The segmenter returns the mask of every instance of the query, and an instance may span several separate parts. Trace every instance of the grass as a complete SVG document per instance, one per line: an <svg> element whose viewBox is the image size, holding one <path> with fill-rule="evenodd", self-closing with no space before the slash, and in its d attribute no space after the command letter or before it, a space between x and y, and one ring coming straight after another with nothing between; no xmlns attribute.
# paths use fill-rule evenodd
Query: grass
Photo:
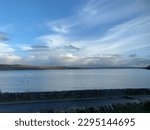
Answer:
<svg viewBox="0 0 150 130"><path fill-rule="evenodd" d="M117 104L110 104L101 106L91 107L75 108L70 109L68 110L62 111L51 109L45 109L40 112L47 113L59 113L57 112L61 113L59 112L66 113L150 113L150 102L143 102L141 103L133 103Z"/></svg>

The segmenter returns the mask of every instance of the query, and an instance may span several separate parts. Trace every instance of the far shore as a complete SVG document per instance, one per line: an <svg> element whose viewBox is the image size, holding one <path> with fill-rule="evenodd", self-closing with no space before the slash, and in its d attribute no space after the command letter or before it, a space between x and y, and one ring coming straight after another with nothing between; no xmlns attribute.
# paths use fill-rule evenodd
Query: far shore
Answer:
<svg viewBox="0 0 150 130"><path fill-rule="evenodd" d="M4 71L17 70L61 70L76 69L149 69L149 65L148 67L141 67L125 66L107 66L95 67L91 67L85 66L87 67L83 67L79 66L81 67L67 66L40 66L24 65L16 64L12 65L8 64L0 64L0 71Z"/></svg>

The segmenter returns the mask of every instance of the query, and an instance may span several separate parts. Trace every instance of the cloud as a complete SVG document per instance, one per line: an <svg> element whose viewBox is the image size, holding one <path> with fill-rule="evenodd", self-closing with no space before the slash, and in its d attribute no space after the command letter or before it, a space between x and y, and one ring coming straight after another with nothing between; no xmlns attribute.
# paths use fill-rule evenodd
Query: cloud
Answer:
<svg viewBox="0 0 150 130"><path fill-rule="evenodd" d="M127 21L137 16L141 16L146 14L147 11L149 11L149 7L147 6L146 5L147 2L146 1L136 0L131 0L133 1L127 0L126 1L114 0L113 2L110 0L103 0L99 1L95 0L91 0L84 5L83 6L79 12L80 20L81 18L83 22L83 26L86 25L89 27L99 26L101 29L100 25L107 26L112 26L117 23L123 21Z"/></svg>
<svg viewBox="0 0 150 130"><path fill-rule="evenodd" d="M20 63L21 59L21 57L20 56L12 55L0 55L0 64L5 64L3 63L8 64L15 64Z"/></svg>
<svg viewBox="0 0 150 130"><path fill-rule="evenodd" d="M69 16L51 21L46 21L45 26L49 28L49 33L40 36L35 39L38 44L32 44L20 45L21 47L16 48L6 44L8 36L3 33L0 33L0 39L2 42L0 45L0 55L5 55L6 60L16 62L33 64L50 65L59 65L88 66L140 66L144 66L150 64L149 58L145 56L150 54L149 50L150 46L150 21L148 1L144 0L125 0L127 1L114 0L112 3L112 0L87 0L81 5L75 9L74 13ZM23 62L23 58L27 59ZM5 30L5 28L2 29Z"/></svg>
<svg viewBox="0 0 150 130"><path fill-rule="evenodd" d="M3 32L0 32L0 41L8 41L9 39L7 34Z"/></svg>
<svg viewBox="0 0 150 130"><path fill-rule="evenodd" d="M24 46L20 48L24 51L31 52L37 52L48 51L49 49L49 47L45 45L33 45L31 46Z"/></svg>
<svg viewBox="0 0 150 130"><path fill-rule="evenodd" d="M77 50L78 51L81 49L73 45L67 45L63 47L66 49Z"/></svg>
<svg viewBox="0 0 150 130"><path fill-rule="evenodd" d="M81 61L85 64L82 64L81 62L79 63L85 66L97 67L106 66L123 66L126 62L126 61L122 55L116 54L109 54L105 55L101 55L93 57L94 56L82 58Z"/></svg>
<svg viewBox="0 0 150 130"><path fill-rule="evenodd" d="M125 1L121 1L115 0L113 3L109 0L103 0L99 1L95 0L89 0L79 8L77 12L73 16L66 18L54 21L49 22L49 27L57 33L43 36L42 35L39 39L48 44L55 47L66 46L69 48L69 44L70 42L77 46L81 46L86 49L80 53L84 54L88 52L86 55L96 55L96 53L104 54L108 52L113 53L124 53L128 52L132 50L132 51L149 46L149 43L148 43L150 35L149 28L150 19L149 15L142 15L149 9L146 5L147 1L136 0L130 1L129 0ZM86 35L86 37L78 38L81 32ZM85 32L88 32L89 30L91 35L93 32L94 37L93 37ZM103 32L102 33L101 28L103 28ZM99 33L94 34L98 31ZM93 29L91 29L94 28L94 32Z"/></svg>
<svg viewBox="0 0 150 130"><path fill-rule="evenodd" d="M25 63L27 62L22 61L22 63L26 64L30 63L28 64L35 64L39 65L39 64L36 63L40 62L41 63L40 65L44 64L47 64L49 58L47 58L51 56L55 54L54 53L50 47L46 45L40 44L34 45L36 44L28 46L24 45L19 47L19 48L22 53L22 58L23 58L27 59L25 60L29 62Z"/></svg>
<svg viewBox="0 0 150 130"><path fill-rule="evenodd" d="M32 50L32 47L30 46L23 46L19 48L23 51L28 51Z"/></svg>
<svg viewBox="0 0 150 130"><path fill-rule="evenodd" d="M32 54L27 57L20 57L14 54L10 55L1 55L0 58L1 63L20 63L24 64L43 65L57 65L76 66L98 67L105 66L146 66L150 64L150 60L149 56L145 57L138 56L137 54L131 54L127 56L120 54L114 54L116 53L110 54L98 54L94 56L91 55L87 56L82 56L82 57L76 53L66 52L59 51L55 51L51 50L52 51L42 52L43 51L32 52L30 53ZM42 46L39 45L34 48L44 48L46 47ZM27 60L24 60L25 59Z"/></svg>
<svg viewBox="0 0 150 130"><path fill-rule="evenodd" d="M0 43L0 55L7 54L12 54L14 51L14 49L8 45L4 43Z"/></svg>
<svg viewBox="0 0 150 130"><path fill-rule="evenodd" d="M66 35L59 34L55 34L42 36L38 38L37 39L41 41L48 46L51 50L52 51L45 54L50 56L51 58L51 55L54 59L54 55L57 55L57 59L56 56L57 62L58 63L70 64L71 62L62 57L68 53L72 53L72 55L77 56L76 60L73 60L77 62L77 63L73 62L75 66L76 65L81 64L87 65L100 66L105 65L103 66L110 65L136 65L132 63L135 61L135 60L117 56L116 53L119 55L126 55L130 57L133 57L133 55L129 55L135 53L138 49L141 54L140 50L144 49L143 51L150 46L149 42L150 38L149 25L150 21L150 17L148 16L141 16L143 17L138 17L118 24L111 27L101 36L88 39L74 40L75 39ZM136 63L140 65L140 58L139 60L138 58ZM79 50L81 51L72 52L69 50ZM143 62L143 65L147 65L145 64L149 62ZM109 56L107 56L111 53L113 55ZM143 58L143 60L149 61L148 60ZM126 61L129 60L130 62ZM82 48L84 49L79 49Z"/></svg>
<svg viewBox="0 0 150 130"><path fill-rule="evenodd" d="M129 54L131 51L135 51L138 49L139 51L143 48L149 47L150 45L148 41L150 40L150 34L149 29L150 17L148 16L144 16L146 17L141 17L122 23L117 25L109 29L108 30L104 35L99 38L95 38L94 40L89 40L88 42L84 42L82 43L87 43L87 49L90 53L91 54L98 53L98 52L102 54L104 53L104 54L109 52L110 53L121 53L123 54L128 52Z"/></svg>
<svg viewBox="0 0 150 130"><path fill-rule="evenodd" d="M4 43L0 43L0 64L6 64L19 63L21 59L21 57L16 55L15 54L15 49Z"/></svg>
<svg viewBox="0 0 150 130"><path fill-rule="evenodd" d="M110 28L101 40L101 41L105 42L103 41L108 41L112 39L125 38L127 38L133 36L138 36L140 34L150 33L149 30L150 16L142 16L144 17L139 17L135 19L131 20L129 20L120 24L115 25L114 27Z"/></svg>
<svg viewBox="0 0 150 130"><path fill-rule="evenodd" d="M46 44L51 47L55 47L63 45L69 42L65 37L65 36L60 35L56 34L58 35L46 35L38 37L37 40L39 40L45 44Z"/></svg>
<svg viewBox="0 0 150 130"><path fill-rule="evenodd" d="M59 19L54 21L50 21L46 23L46 26L52 31L59 34L65 34L72 33L72 28L73 28L81 24L81 23L77 14L78 13L72 15L72 16L65 18Z"/></svg>
<svg viewBox="0 0 150 130"><path fill-rule="evenodd" d="M64 55L61 55L61 59L62 57L64 61L67 62L74 62L78 60L78 57L70 53L68 53Z"/></svg>
<svg viewBox="0 0 150 130"><path fill-rule="evenodd" d="M110 0L99 0L101 1L93 0L87 0L84 4L77 8L75 13L73 15L66 18L62 18L54 21L47 22L46 25L53 31L57 33L64 34L72 33L76 33L76 34L82 31L86 31L90 29L98 26L97 31L102 29L103 28L108 28L105 26L112 26L115 24L116 24L121 21L126 21L136 16L141 16L145 14L149 9L148 5L147 7L148 2L144 0L145 1L137 0L131 0L133 1L128 0L124 1L114 0L113 2Z"/></svg>
<svg viewBox="0 0 150 130"><path fill-rule="evenodd" d="M59 21L51 22L46 23L48 24L46 25L53 31L59 33L66 33L70 32L69 28L73 27L71 25L67 25L62 23L62 20Z"/></svg>
<svg viewBox="0 0 150 130"><path fill-rule="evenodd" d="M129 59L127 59L127 65L140 67L144 67L149 65L150 63L150 57L142 57L136 56L138 57L133 57Z"/></svg>
<svg viewBox="0 0 150 130"><path fill-rule="evenodd" d="M137 57L139 55L135 54L130 54L129 57Z"/></svg>

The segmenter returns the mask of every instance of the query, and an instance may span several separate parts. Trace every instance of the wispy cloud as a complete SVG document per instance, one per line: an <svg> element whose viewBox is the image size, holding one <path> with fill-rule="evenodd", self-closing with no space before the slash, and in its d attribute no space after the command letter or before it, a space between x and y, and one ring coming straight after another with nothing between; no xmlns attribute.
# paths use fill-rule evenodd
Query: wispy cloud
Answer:
<svg viewBox="0 0 150 130"><path fill-rule="evenodd" d="M103 0L99 1L95 0L87 0L85 4L78 8L77 7L78 10L73 15L73 16L58 20L54 21L51 21L47 23L48 27L53 31L59 33L69 33L77 30L78 28L81 32L81 28L83 30L90 29L98 25L100 30L101 26L113 26L115 22L116 23L122 21L126 21L138 15L143 15L143 13L145 14L149 7L146 5L147 1L145 0L144 1L138 0L134 0L130 1L128 0L124 1L114 0L113 2L110 0Z"/></svg>
<svg viewBox="0 0 150 130"><path fill-rule="evenodd" d="M14 31L14 25L12 24L6 24L1 26L0 27L0 31L3 32L9 32L9 33Z"/></svg>
<svg viewBox="0 0 150 130"><path fill-rule="evenodd" d="M46 35L38 37L37 40L39 40L44 43L52 47L56 47L62 45L63 45L67 42L70 42L65 38L66 37L58 34L56 35Z"/></svg>
<svg viewBox="0 0 150 130"><path fill-rule="evenodd" d="M4 50L10 52L15 58L17 50L22 51L26 57L26 61L27 63L36 64L66 65L72 65L101 66L118 66L116 65L124 66L130 65L134 66L138 65L140 66L150 64L150 58L145 57L150 54L148 50L150 47L150 14L149 1L147 0L98 0L88 0L81 3L80 7L76 7L73 14L63 17L51 20L44 22L45 29L49 28L49 33L37 35L39 36L34 39L38 44L33 44L19 45L18 50L9 45L9 46L5 43L7 39L7 35L0 33L0 39L3 44L0 44L0 54L5 53ZM21 63L25 63L25 61L22 61L23 57L20 60ZM16 57L16 61L18 61Z"/></svg>
<svg viewBox="0 0 150 130"><path fill-rule="evenodd" d="M124 22L114 26L108 29L106 33L99 37L88 39L90 40L85 39L74 41L74 39L69 38L66 36L58 34L56 35L49 35L40 37L39 39L41 39L45 42L49 44L49 46L56 46L54 47L60 46L64 46L62 45L69 46L71 42L72 43L77 46L84 48L85 48L84 51L86 50L87 51L89 55L104 54L109 52L110 53L124 53L133 50L133 51L144 47L148 47L150 45L148 41L150 40L150 34L149 30L150 24L149 26L150 21L150 17L149 16L145 16L143 17L139 17L135 19Z"/></svg>
<svg viewBox="0 0 150 130"><path fill-rule="evenodd" d="M137 14L141 13L147 9L141 8L141 5L145 6L145 2L144 4L143 1L137 0L128 1L130 0L123 1L115 0L113 2L110 0L103 0L99 1L95 0L91 0L84 5L83 6L80 12L79 10L79 15L81 19L89 24L91 23L92 25L103 24L111 23L123 19L121 20L126 20L132 16L136 15ZM147 8L149 7L144 7Z"/></svg>
<svg viewBox="0 0 150 130"><path fill-rule="evenodd" d="M66 18L65 20L61 20L50 22L47 23L47 26L53 31L59 33L63 33L61 34L65 33L63 34L69 33L71 28L77 24L72 21L69 22Z"/></svg>

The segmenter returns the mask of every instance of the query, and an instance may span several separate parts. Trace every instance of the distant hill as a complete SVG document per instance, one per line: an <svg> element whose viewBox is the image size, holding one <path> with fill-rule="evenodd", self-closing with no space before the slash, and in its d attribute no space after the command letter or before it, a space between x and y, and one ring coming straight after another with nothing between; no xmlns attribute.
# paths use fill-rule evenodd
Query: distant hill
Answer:
<svg viewBox="0 0 150 130"><path fill-rule="evenodd" d="M146 69L150 70L150 65L145 68Z"/></svg>
<svg viewBox="0 0 150 130"><path fill-rule="evenodd" d="M25 65L15 64L11 65L5 64L0 64L0 71L5 70L43 70L58 69L135 69L139 68L140 70L140 67L78 67L64 66L37 66Z"/></svg>
<svg viewBox="0 0 150 130"><path fill-rule="evenodd" d="M0 65L0 70L41 70L56 69L77 69L77 67L73 67L59 66L37 66L23 65L18 65L20 64L15 65L1 64Z"/></svg>

